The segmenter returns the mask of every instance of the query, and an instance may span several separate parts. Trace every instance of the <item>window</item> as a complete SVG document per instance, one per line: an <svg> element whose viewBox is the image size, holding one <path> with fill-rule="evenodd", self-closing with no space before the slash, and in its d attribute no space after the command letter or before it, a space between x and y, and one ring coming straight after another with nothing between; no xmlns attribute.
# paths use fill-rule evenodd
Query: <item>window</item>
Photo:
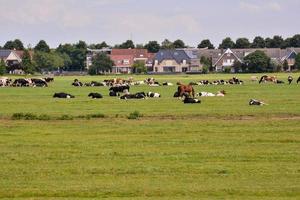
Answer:
<svg viewBox="0 0 300 200"><path fill-rule="evenodd" d="M124 65L125 64L129 64L129 60L128 59L124 59L126 60L123 60Z"/></svg>

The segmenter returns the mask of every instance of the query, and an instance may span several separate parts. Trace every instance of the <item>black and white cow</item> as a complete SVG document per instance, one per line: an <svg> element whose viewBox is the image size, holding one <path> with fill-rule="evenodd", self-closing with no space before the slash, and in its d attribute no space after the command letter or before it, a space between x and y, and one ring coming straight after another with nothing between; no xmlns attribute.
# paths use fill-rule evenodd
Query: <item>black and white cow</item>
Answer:
<svg viewBox="0 0 300 200"><path fill-rule="evenodd" d="M33 86L40 87L48 87L48 86L47 82L43 79L39 78L33 78L31 79Z"/></svg>
<svg viewBox="0 0 300 200"><path fill-rule="evenodd" d="M165 86L173 86L173 83L167 82L163 82L162 85Z"/></svg>
<svg viewBox="0 0 300 200"><path fill-rule="evenodd" d="M184 104L190 104L201 103L201 100L195 98L187 97L183 100Z"/></svg>
<svg viewBox="0 0 300 200"><path fill-rule="evenodd" d="M121 86L115 86L110 88L109 91L112 92L116 93L118 97L119 95L119 93L129 93L130 88L129 85L123 85Z"/></svg>
<svg viewBox="0 0 300 200"><path fill-rule="evenodd" d="M12 81L13 80L6 77L1 77L0 80L0 86L2 87L9 86L11 83Z"/></svg>
<svg viewBox="0 0 300 200"><path fill-rule="evenodd" d="M126 94L120 97L120 99L125 99L123 100L132 99L145 99L146 98L146 94L143 92L139 92L135 94Z"/></svg>
<svg viewBox="0 0 300 200"><path fill-rule="evenodd" d="M22 78L18 78L20 79L15 79L12 85L12 86L17 87L29 87L31 83L31 80Z"/></svg>
<svg viewBox="0 0 300 200"><path fill-rule="evenodd" d="M110 91L109 94L109 96L113 97L116 96L120 96L120 94L113 91Z"/></svg>
<svg viewBox="0 0 300 200"><path fill-rule="evenodd" d="M284 84L284 81L280 80L276 80L276 84Z"/></svg>
<svg viewBox="0 0 300 200"><path fill-rule="evenodd" d="M291 82L292 84L293 78L292 76L288 76L288 80L290 86Z"/></svg>
<svg viewBox="0 0 300 200"><path fill-rule="evenodd" d="M297 80L297 85L300 81L300 75L299 78Z"/></svg>
<svg viewBox="0 0 300 200"><path fill-rule="evenodd" d="M161 96L159 93L149 92L147 93L147 97L154 98L160 98Z"/></svg>
<svg viewBox="0 0 300 200"><path fill-rule="evenodd" d="M42 78L48 83L55 81L54 80L54 78L50 77L45 77L47 78Z"/></svg>
<svg viewBox="0 0 300 200"><path fill-rule="evenodd" d="M100 99L104 97L99 93L91 93L87 96L90 97L93 99Z"/></svg>
<svg viewBox="0 0 300 200"><path fill-rule="evenodd" d="M62 92L60 93L55 93L53 96L53 98L75 98L75 96L73 96L73 95Z"/></svg>
<svg viewBox="0 0 300 200"><path fill-rule="evenodd" d="M83 83L81 82L77 79L75 79L72 84L72 85L76 87L80 87L83 86Z"/></svg>
<svg viewBox="0 0 300 200"><path fill-rule="evenodd" d="M249 104L250 106L254 105L258 106L267 105L267 104L261 101L254 99L250 99Z"/></svg>

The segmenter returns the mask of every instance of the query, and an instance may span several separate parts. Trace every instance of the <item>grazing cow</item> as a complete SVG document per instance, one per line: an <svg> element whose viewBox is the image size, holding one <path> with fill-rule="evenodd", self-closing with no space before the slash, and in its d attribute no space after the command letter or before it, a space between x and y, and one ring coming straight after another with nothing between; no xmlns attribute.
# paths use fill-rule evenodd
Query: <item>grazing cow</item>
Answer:
<svg viewBox="0 0 300 200"><path fill-rule="evenodd" d="M259 82L260 85L263 81L264 83L267 82L271 82L276 83L277 79L275 76L269 76L266 75L262 76Z"/></svg>
<svg viewBox="0 0 300 200"><path fill-rule="evenodd" d="M104 97L100 94L98 93L97 93L91 93L87 96L90 97L93 99L100 99Z"/></svg>
<svg viewBox="0 0 300 200"><path fill-rule="evenodd" d="M148 92L147 95L147 97L154 98L159 98L162 96L158 93Z"/></svg>
<svg viewBox="0 0 300 200"><path fill-rule="evenodd" d="M300 81L300 75L299 78L297 80L297 85Z"/></svg>
<svg viewBox="0 0 300 200"><path fill-rule="evenodd" d="M29 87L31 83L31 79L30 82L28 79L20 78L19 79L15 79L15 80L12 85L15 87Z"/></svg>
<svg viewBox="0 0 300 200"><path fill-rule="evenodd" d="M83 86L82 82L81 82L77 79L76 78L72 84L72 85L76 87L80 87Z"/></svg>
<svg viewBox="0 0 300 200"><path fill-rule="evenodd" d="M44 78L43 78L47 83L55 81L54 80L54 78L48 77Z"/></svg>
<svg viewBox="0 0 300 200"><path fill-rule="evenodd" d="M184 93L187 93L193 97L195 96L195 93L194 88L190 85L184 85L180 83L177 84L179 85L178 88L179 97L183 97Z"/></svg>
<svg viewBox="0 0 300 200"><path fill-rule="evenodd" d="M267 104L261 101L253 99L250 99L249 104L250 106L254 105L258 106L267 105Z"/></svg>
<svg viewBox="0 0 300 200"><path fill-rule="evenodd" d="M34 86L39 87L48 87L48 86L47 82L43 79L39 78L41 79L33 78L31 80Z"/></svg>
<svg viewBox="0 0 300 200"><path fill-rule="evenodd" d="M112 87L108 90L111 91L112 91L116 93L128 93L130 89L131 88L127 85L121 85L123 86L118 86Z"/></svg>
<svg viewBox="0 0 300 200"><path fill-rule="evenodd" d="M73 96L73 95L62 92L60 93L55 93L53 96L53 98L75 98L75 96Z"/></svg>
<svg viewBox="0 0 300 200"><path fill-rule="evenodd" d="M290 86L291 82L292 84L293 78L292 76L288 76L288 80Z"/></svg>

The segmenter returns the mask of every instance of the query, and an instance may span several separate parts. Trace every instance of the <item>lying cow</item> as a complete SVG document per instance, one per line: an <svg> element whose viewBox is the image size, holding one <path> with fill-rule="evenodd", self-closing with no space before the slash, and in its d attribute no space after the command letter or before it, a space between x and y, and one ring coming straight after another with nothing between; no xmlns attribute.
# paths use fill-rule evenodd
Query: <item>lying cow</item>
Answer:
<svg viewBox="0 0 300 200"><path fill-rule="evenodd" d="M110 91L109 94L109 96L113 97L116 96L120 96L120 94L113 91Z"/></svg>
<svg viewBox="0 0 300 200"><path fill-rule="evenodd" d="M20 79L15 79L15 80L12 85L15 87L29 87L31 83L31 80L22 78L18 78Z"/></svg>
<svg viewBox="0 0 300 200"><path fill-rule="evenodd" d="M162 85L165 86L173 86L173 83L165 82L163 82Z"/></svg>
<svg viewBox="0 0 300 200"><path fill-rule="evenodd" d="M99 93L91 93L87 96L90 97L93 99L100 99L104 97Z"/></svg>
<svg viewBox="0 0 300 200"><path fill-rule="evenodd" d="M60 93L55 93L53 96L53 98L75 98L75 96L73 96L73 95L62 92Z"/></svg>
<svg viewBox="0 0 300 200"><path fill-rule="evenodd" d="M190 104L201 103L201 100L189 97L187 97L183 100L184 104Z"/></svg>
<svg viewBox="0 0 300 200"><path fill-rule="evenodd" d="M11 84L12 80L6 77L2 77L1 79L0 77L0 86L5 87L5 86L9 86Z"/></svg>
<svg viewBox="0 0 300 200"><path fill-rule="evenodd" d="M77 79L75 79L72 84L72 85L76 87L80 87L83 86L83 83L81 82Z"/></svg>
<svg viewBox="0 0 300 200"><path fill-rule="evenodd" d="M129 93L130 87L128 85L124 85L122 86L115 86L110 88L109 91L112 92L117 93L115 94L122 93Z"/></svg>
<svg viewBox="0 0 300 200"><path fill-rule="evenodd" d="M147 95L147 97L154 98L159 98L162 96L158 93L148 92Z"/></svg>
<svg viewBox="0 0 300 200"><path fill-rule="evenodd" d="M284 81L280 80L276 80L276 82L274 83L279 84L284 84Z"/></svg>
<svg viewBox="0 0 300 200"><path fill-rule="evenodd" d="M132 94L126 94L120 97L120 99L125 99L123 100L132 99L145 99L146 98L146 94L143 92L138 92L140 93Z"/></svg>
<svg viewBox="0 0 300 200"><path fill-rule="evenodd" d="M261 101L253 99L250 99L249 104L249 105L253 106L251 105L255 105L258 106L267 105L267 104Z"/></svg>

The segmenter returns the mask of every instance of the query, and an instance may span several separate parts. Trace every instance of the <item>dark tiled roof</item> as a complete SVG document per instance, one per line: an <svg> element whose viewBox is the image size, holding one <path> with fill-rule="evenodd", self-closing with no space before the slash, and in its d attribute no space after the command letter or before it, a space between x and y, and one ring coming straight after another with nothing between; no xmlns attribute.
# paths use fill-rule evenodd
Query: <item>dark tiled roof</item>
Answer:
<svg viewBox="0 0 300 200"><path fill-rule="evenodd" d="M161 50L156 54L155 58L159 63L163 61L164 60L176 60L177 63L181 63L184 59L185 60L188 62L191 60L184 50Z"/></svg>
<svg viewBox="0 0 300 200"><path fill-rule="evenodd" d="M11 51L12 50L0 50L0 58L2 59L6 58L10 55Z"/></svg>

